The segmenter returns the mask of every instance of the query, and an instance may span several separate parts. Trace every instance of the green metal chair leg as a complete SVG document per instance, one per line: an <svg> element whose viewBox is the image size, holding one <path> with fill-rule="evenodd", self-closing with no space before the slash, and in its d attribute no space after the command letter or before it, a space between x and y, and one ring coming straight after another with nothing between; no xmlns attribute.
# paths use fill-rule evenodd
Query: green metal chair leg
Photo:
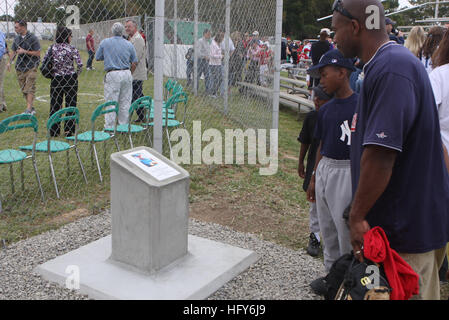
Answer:
<svg viewBox="0 0 449 320"><path fill-rule="evenodd" d="M95 158L100 179L100 182L103 182L102 173L101 175L101 170L99 162L96 148L94 142L92 145Z"/></svg>
<svg viewBox="0 0 449 320"><path fill-rule="evenodd" d="M13 167L11 163L10 166L10 171L11 185L11 189L13 195L15 192L14 182L14 178Z"/></svg>
<svg viewBox="0 0 449 320"><path fill-rule="evenodd" d="M20 163L21 171L21 183L22 191L26 190L25 189L24 178L24 168L23 159Z"/></svg>
<svg viewBox="0 0 449 320"><path fill-rule="evenodd" d="M85 172L81 159L79 155L79 152L77 147L75 145L75 151L80 167L86 184L88 184L88 182Z"/></svg>
<svg viewBox="0 0 449 320"><path fill-rule="evenodd" d="M66 155L67 171L67 178L71 177L70 176L70 167L69 152L71 150L67 150Z"/></svg>
<svg viewBox="0 0 449 320"><path fill-rule="evenodd" d="M33 159L33 165L35 172L36 177L41 194L42 203L43 202L45 201L44 194L40 179L37 166L35 159Z"/></svg>
<svg viewBox="0 0 449 320"><path fill-rule="evenodd" d="M54 183L54 185L56 192L57 198L60 199L60 195L59 192L55 175L51 153L49 153L49 159L51 175Z"/></svg>

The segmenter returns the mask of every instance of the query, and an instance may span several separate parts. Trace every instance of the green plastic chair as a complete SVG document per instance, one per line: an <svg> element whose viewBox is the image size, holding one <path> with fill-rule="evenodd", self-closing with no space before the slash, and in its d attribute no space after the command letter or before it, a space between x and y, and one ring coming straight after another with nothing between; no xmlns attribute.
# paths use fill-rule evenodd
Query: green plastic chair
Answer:
<svg viewBox="0 0 449 320"><path fill-rule="evenodd" d="M82 133L77 135L78 142L89 142L96 161L97 168L101 182L103 182L103 178L96 148L95 143L98 142L103 142L104 150L104 161L106 166L106 160L107 156L106 149L106 145L107 141L113 138L118 152L120 149L116 136L116 131L118 118L119 106L118 102L114 101L109 101L98 106L93 112L91 118L91 130ZM114 129L112 134L102 131L95 131L95 123L98 117L105 114L111 113L116 112L116 119ZM75 136L70 137L65 138L69 140L74 140Z"/></svg>
<svg viewBox="0 0 449 320"><path fill-rule="evenodd" d="M170 155L173 160L169 131L169 128L176 128L183 124L183 123L179 121L174 119L170 119L168 111L173 105L179 97L179 93L178 95L174 95L170 97L166 103L164 104L163 111L162 122L163 130L165 129L170 151ZM153 117L153 121L148 123L149 127L154 127L154 119ZM154 113L153 116L154 118Z"/></svg>
<svg viewBox="0 0 449 320"><path fill-rule="evenodd" d="M70 149L74 148L86 185L88 182L81 159L79 155L77 134L79 123L79 110L75 107L67 107L58 111L51 116L47 122L47 140L40 142L35 145L35 152L44 152L48 154L50 169L56 192L57 198L60 199L60 196L56 179L55 174L52 157L52 154L65 151L67 152L67 169L69 175L69 153ZM74 144L72 145L64 141L53 140L50 134L50 130L53 125L67 120L74 120L75 123ZM20 150L32 150L33 146L20 146Z"/></svg>
<svg viewBox="0 0 449 320"><path fill-rule="evenodd" d="M152 107L152 100L150 96L145 96L138 99L132 103L129 109L129 113L128 124L117 125L116 130L117 133L124 133L128 134L128 136L131 148L134 148L132 139L132 135L138 133L145 131L146 129L144 126L131 124L132 119L132 115L135 113L138 108L142 108L146 109L145 112ZM115 131L113 128L105 128L104 131L109 132Z"/></svg>
<svg viewBox="0 0 449 320"><path fill-rule="evenodd" d="M173 79L169 78L165 84L164 87L165 91L164 95L164 99L167 100L169 97L169 95L172 95L172 91L177 84L177 81Z"/></svg>
<svg viewBox="0 0 449 320"><path fill-rule="evenodd" d="M41 183L35 157L36 146L38 127L38 121L34 115L26 114L19 114L7 118L0 122L0 134L15 130L28 128L32 128L34 132L33 144L31 146L31 155L27 155L25 152L13 149L0 150L0 165L10 165L11 189L13 194L15 194L13 168L13 163L20 162L21 168L21 176L22 190L24 190L24 181L23 160L31 158L32 160L34 169L41 195L42 202L44 199L44 194Z"/></svg>

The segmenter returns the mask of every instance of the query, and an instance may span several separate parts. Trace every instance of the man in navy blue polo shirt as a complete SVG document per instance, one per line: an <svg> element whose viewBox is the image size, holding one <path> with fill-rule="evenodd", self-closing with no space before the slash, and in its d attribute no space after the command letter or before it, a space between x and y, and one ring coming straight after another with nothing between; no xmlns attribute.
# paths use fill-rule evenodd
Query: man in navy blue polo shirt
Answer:
<svg viewBox="0 0 449 320"><path fill-rule="evenodd" d="M440 299L438 271L444 257L445 247L449 240L449 177L445 163L437 111L429 78L423 66L405 47L390 42L383 23L376 27L371 16L378 13L378 22L385 19L383 5L377 0L336 0L333 7L332 27L335 31L335 39L339 48L347 58L359 56L364 63L364 82L352 124L351 164L353 197L349 223L353 249L359 260L363 259L363 236L371 227L380 226L385 231L391 246L419 275L419 295L413 297L420 299Z"/></svg>

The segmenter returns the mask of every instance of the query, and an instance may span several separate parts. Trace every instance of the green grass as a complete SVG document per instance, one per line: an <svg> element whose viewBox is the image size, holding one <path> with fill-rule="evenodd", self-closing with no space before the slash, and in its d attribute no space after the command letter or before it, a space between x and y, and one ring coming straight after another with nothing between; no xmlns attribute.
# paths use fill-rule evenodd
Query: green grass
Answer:
<svg viewBox="0 0 449 320"><path fill-rule="evenodd" d="M108 163L103 164L103 148L100 143L97 146L105 180L102 185L99 181L98 174L91 157L89 144L80 144L80 153L87 175L89 184L85 185L73 149L69 155L69 171L65 152L52 155L61 198L57 200L50 174L47 154L37 154L37 160L39 172L46 198L45 203L41 202L31 161L24 161L24 187L22 191L20 164L14 164L12 168L14 179L14 193L11 189L9 165L0 165L0 193L2 200L3 212L0 216L0 238L10 243L35 235L57 226L52 223L55 217L82 207L93 213L109 205L109 172ZM237 90L232 90L228 111L223 110L223 100L210 98L200 94L196 96L189 94L186 127L191 131L193 120L201 120L202 131L208 128L215 128L222 131L226 128L237 128L241 127L234 119L242 119L250 127L265 127L271 125L270 108L264 101L239 94ZM94 61L93 65L96 70L88 71L84 69L79 77L78 106L80 113L80 132L90 129L90 116L95 107L102 103L103 89L103 63ZM0 120L24 112L26 104L19 87L13 64L10 72L6 73L4 84L5 95L8 111L0 114ZM50 80L43 77L39 72L36 85L35 107L39 124L38 141L46 140L46 124L49 114L49 102ZM0 149L17 148L22 145L32 144L32 130L18 130L0 134ZM153 96L153 79L151 76L144 84L144 94ZM146 144L143 133L132 138L135 146ZM195 184L195 177L192 178L192 189L203 193L205 188L202 183ZM127 137L122 135L119 140L122 151L129 147ZM47 41L41 41L41 60L51 43ZM106 146L107 157L116 150L111 140ZM177 119L183 119L184 109L181 105L177 114ZM104 123L103 117L99 117L96 128L101 129ZM168 145L164 134L164 154L168 157ZM86 62L88 57L86 52L81 52L82 61ZM200 177L205 169L201 165L197 173ZM208 180L213 185L213 178ZM203 90L202 82L199 90ZM180 81L184 86L186 81Z"/></svg>

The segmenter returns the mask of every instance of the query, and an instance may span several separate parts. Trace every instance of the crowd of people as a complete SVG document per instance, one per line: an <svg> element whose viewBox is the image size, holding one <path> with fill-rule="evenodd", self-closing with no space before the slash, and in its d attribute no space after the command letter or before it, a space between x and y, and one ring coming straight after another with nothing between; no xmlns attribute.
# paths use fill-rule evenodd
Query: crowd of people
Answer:
<svg viewBox="0 0 449 320"><path fill-rule="evenodd" d="M234 32L230 35L228 46L225 42L224 32L219 31L213 37L210 29L205 29L202 37L198 40L196 48L198 57L197 70L197 86L199 89L200 83L200 79L204 77L204 93L212 98L216 98L224 93L225 59L225 53L228 48L229 52L229 76L228 80L229 88L236 85L243 79L248 83L264 86L268 86L270 82L269 74L273 69L274 52L270 48L270 44L266 38L260 38L258 31L254 31L250 36L248 32L244 34L238 31ZM186 57L188 86L193 86L194 70L195 49L191 47L186 54Z"/></svg>
<svg viewBox="0 0 449 320"><path fill-rule="evenodd" d="M403 265L407 264L416 276L416 283L404 276L398 283L389 279L393 290L392 297L403 299L440 299L439 283L448 277L446 250L449 238L449 113L449 31L447 27L435 26L426 34L421 26L414 27L405 41L402 33L395 30L395 21L385 17L382 3L377 0L336 0L333 6L332 27L335 33L333 41L328 40L329 33L323 29L319 40L311 48L312 65L308 70L316 110L307 115L298 139L301 144L298 173L304 180L303 188L310 203L310 237L307 252L313 256L318 256L322 245L325 270L329 273L334 263L345 254L351 253L361 262L373 251L372 242L366 243L367 234L375 227L380 227L386 235L384 246L397 252L394 263ZM368 29L363 22L369 17L364 7L369 5L377 6L384 22L379 29ZM327 277L321 277L311 283L312 290L324 296L328 289ZM392 263L385 258L376 262ZM307 155L307 166L303 165Z"/></svg>
<svg viewBox="0 0 449 320"><path fill-rule="evenodd" d="M125 24L115 23L111 30L113 36L100 42L98 51L95 47L94 30L90 30L86 38L86 49L88 53L87 70L94 70L92 65L94 58L98 61L104 61L104 69L106 73L104 80L104 96L107 101L118 101L120 108L118 119L118 124L128 124L128 111L132 102L143 96L143 81L147 80L146 40L139 29L137 22L129 19ZM0 33L0 112L7 110L3 89L3 82L6 70L10 70L10 66L15 61L15 67L18 83L26 102L26 108L24 114L36 114L34 103L38 70L40 63L41 48L39 40L35 35L27 30L27 22L19 19L15 24L15 30L17 34L9 51L4 33ZM83 69L83 63L78 49L71 44L72 38L72 32L69 28L58 25L55 36L55 43L49 47L43 58L43 65L47 60L51 68L50 97L50 108L49 117L62 108L65 101L65 107L77 107L78 87L78 78ZM72 136L75 131L75 122L66 120L63 132L65 136ZM115 123L115 114L105 114L105 128L113 127ZM54 137L61 135L60 124L55 124L50 130L50 135ZM143 121L144 115L142 110L137 110L138 121Z"/></svg>

